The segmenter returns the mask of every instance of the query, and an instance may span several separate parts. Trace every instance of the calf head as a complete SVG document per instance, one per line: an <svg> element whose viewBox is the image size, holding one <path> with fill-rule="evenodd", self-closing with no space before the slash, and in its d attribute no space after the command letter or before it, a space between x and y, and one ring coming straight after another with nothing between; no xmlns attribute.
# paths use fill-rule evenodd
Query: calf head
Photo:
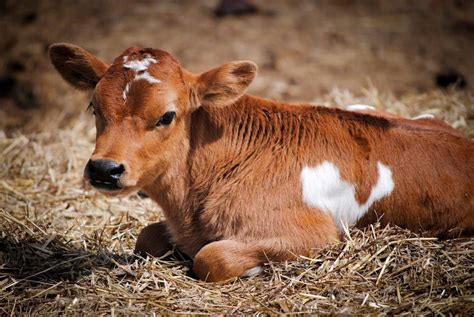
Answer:
<svg viewBox="0 0 474 317"><path fill-rule="evenodd" d="M165 51L148 48L129 48L108 65L85 50L73 44L52 44L49 51L51 60L56 69L68 83L81 90L93 90L93 95L89 105L95 116L97 134L95 149L85 169L84 176L91 185L104 192L112 194L131 194L150 184L168 170L177 157L185 155L191 113L200 106L205 105L222 107L232 105L244 92L255 76L257 68L254 63L247 61L238 61L229 63L198 75L194 75L182 68L177 60Z"/></svg>

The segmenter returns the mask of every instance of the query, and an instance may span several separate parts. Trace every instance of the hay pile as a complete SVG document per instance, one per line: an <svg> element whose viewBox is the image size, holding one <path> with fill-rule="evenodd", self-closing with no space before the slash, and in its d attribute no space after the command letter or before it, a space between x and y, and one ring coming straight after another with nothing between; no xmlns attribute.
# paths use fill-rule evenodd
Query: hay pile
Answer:
<svg viewBox="0 0 474 317"><path fill-rule="evenodd" d="M246 314L251 313L311 312L328 313L397 313L474 314L474 239L442 241L417 235L394 227L382 228L376 225L365 230L349 230L346 241L316 252L313 258L303 258L294 262L268 264L263 275L248 279L210 285L189 277L189 263L180 261L165 262L158 259L137 259L131 255L137 235L145 225L159 220L162 216L158 208L152 201L135 196L127 198L107 198L84 186L82 179L82 169L93 147L94 131L91 119L86 114L76 119L69 130L40 131L23 135L18 131L10 135L0 132L0 314L10 315L21 314L48 315L56 313L81 314L133 314L178 312ZM474 97L466 93L448 93L434 92L423 95L409 95L398 98L368 88L359 98L346 91L335 90L317 102L333 106L364 102L405 115L433 113L443 118L468 135L474 138Z"/></svg>

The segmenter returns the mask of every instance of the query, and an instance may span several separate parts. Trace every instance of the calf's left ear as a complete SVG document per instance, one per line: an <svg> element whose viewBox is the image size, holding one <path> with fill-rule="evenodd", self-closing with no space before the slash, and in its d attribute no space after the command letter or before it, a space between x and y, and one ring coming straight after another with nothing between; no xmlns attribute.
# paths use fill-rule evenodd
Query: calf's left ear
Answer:
<svg viewBox="0 0 474 317"><path fill-rule="evenodd" d="M201 105L229 106L233 103L245 93L245 91L255 77L257 72L257 65L250 61L234 61L201 74L197 79L197 91Z"/></svg>
<svg viewBox="0 0 474 317"><path fill-rule="evenodd" d="M108 68L106 64L96 57L84 49L75 45L64 43L57 43L51 45L49 48L49 54L52 63L56 69L66 81L75 87L82 90L93 89Z"/></svg>

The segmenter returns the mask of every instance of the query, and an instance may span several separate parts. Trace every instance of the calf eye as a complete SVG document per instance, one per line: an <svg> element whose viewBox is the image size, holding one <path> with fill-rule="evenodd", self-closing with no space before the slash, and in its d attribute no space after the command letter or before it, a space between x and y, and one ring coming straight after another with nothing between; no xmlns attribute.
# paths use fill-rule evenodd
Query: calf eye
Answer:
<svg viewBox="0 0 474 317"><path fill-rule="evenodd" d="M168 111L160 118L156 124L156 126L167 125L168 125L172 122L175 117L176 113L173 111Z"/></svg>

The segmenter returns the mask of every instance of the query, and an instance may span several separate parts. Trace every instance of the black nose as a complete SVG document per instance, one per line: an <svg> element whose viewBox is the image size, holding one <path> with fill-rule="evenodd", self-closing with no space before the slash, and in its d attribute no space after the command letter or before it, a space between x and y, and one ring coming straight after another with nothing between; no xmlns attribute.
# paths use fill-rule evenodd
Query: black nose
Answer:
<svg viewBox="0 0 474 317"><path fill-rule="evenodd" d="M125 170L124 165L110 160L89 160L89 161L86 167L89 175L91 184L97 187L104 187L110 189L115 189L119 188L117 182L123 174Z"/></svg>

